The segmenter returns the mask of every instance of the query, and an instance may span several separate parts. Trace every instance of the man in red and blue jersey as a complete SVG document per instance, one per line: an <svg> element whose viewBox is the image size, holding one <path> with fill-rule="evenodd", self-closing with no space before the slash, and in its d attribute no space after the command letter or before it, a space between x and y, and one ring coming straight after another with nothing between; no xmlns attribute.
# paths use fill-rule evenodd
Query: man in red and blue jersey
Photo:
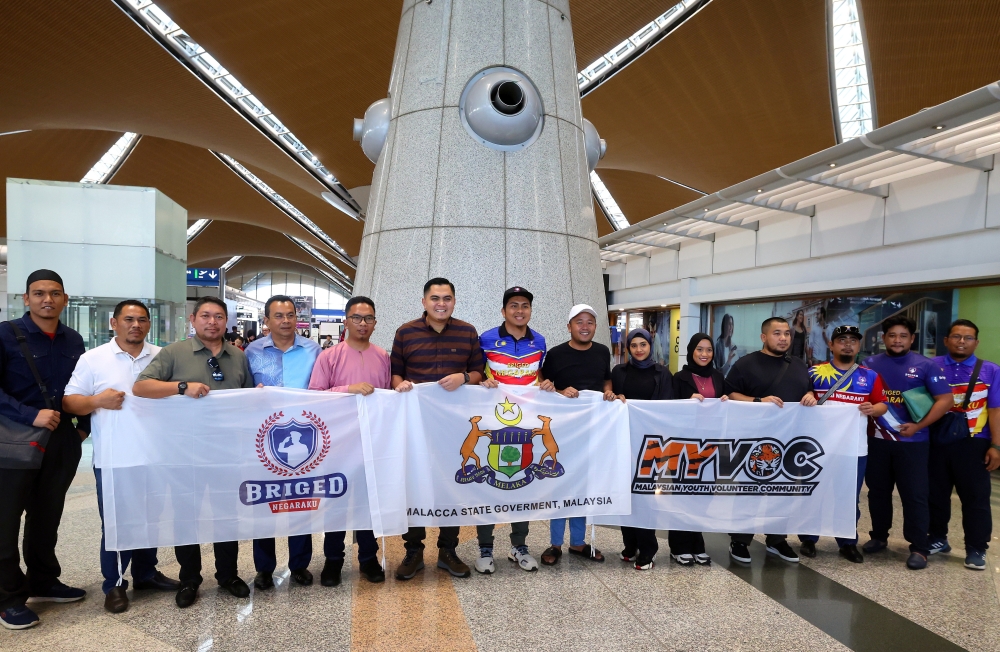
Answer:
<svg viewBox="0 0 1000 652"><path fill-rule="evenodd" d="M525 386L538 384L538 376L546 351L545 337L527 327L531 317L533 294L522 287L515 286L504 292L501 313L505 321L498 327L487 331L480 336L480 343L485 359L485 379L481 385L496 389L500 384ZM535 571L538 567L536 560L530 555L526 543L529 522L512 523L511 544L508 559L526 571ZM479 572L487 575L496 571L493 559L494 524L476 526L480 552L474 568Z"/></svg>
<svg viewBox="0 0 1000 652"><path fill-rule="evenodd" d="M927 534L929 527L928 486L929 426L941 418L952 406L951 391L939 366L929 359L911 350L915 340L916 326L914 320L904 315L896 315L883 321L881 325L886 353L869 357L863 364L878 372L883 382L889 408L885 415L869 422L869 453L865 479L872 525L871 538L861 549L869 555L886 549L893 518L892 494L894 485L898 490L903 510L903 534L911 553L906 563L908 568L915 570L925 568L931 550ZM904 401L903 392L922 388L935 399L933 405L923 418L914 423Z"/></svg>
<svg viewBox="0 0 1000 652"><path fill-rule="evenodd" d="M857 405L860 413L872 419L881 417L888 409L881 379L876 371L861 365L854 367L862 338L859 327L842 325L832 331L830 346L833 361L820 363L810 368L809 372L817 401L827 395L832 388L836 387L835 391L827 397L825 402L841 402ZM868 448L866 435L862 433L858 446L856 500L856 522L860 517L860 510L857 506L867 463ZM841 556L853 563L863 563L863 557L857 548L857 534L852 538L836 538ZM799 535L802 545L799 553L808 557L816 557L815 545L819 537L815 535ZM850 377L845 380L844 375L851 371Z"/></svg>
<svg viewBox="0 0 1000 652"><path fill-rule="evenodd" d="M949 354L935 358L934 362L942 368L953 397L951 411L964 415L967 421L970 437L942 446L932 444L929 468L930 535L932 551L948 552L951 548L947 541L948 525L951 514L951 495L954 487L961 501L966 552L965 567L975 570L986 570L985 554L992 532L990 473L1000 467L1000 386L1000 366L990 361L982 360L968 405L963 405L978 359L974 354L978 344L979 328L970 320L960 319L951 324L944 342Z"/></svg>

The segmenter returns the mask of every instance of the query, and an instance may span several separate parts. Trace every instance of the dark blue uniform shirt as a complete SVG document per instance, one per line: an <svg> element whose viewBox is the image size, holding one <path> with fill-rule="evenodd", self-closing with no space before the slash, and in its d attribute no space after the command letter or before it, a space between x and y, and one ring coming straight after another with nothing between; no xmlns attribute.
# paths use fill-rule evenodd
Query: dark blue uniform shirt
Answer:
<svg viewBox="0 0 1000 652"><path fill-rule="evenodd" d="M79 333L59 322L54 339L50 339L27 315L21 318L13 320L24 334L40 375L55 403L54 409L60 409L65 388L80 357L85 351L84 342ZM9 323L0 323L0 403L0 414L23 424L31 425L41 409L46 409L46 403ZM90 417L78 417L78 428L90 433ZM68 426L73 415L62 411L60 429Z"/></svg>

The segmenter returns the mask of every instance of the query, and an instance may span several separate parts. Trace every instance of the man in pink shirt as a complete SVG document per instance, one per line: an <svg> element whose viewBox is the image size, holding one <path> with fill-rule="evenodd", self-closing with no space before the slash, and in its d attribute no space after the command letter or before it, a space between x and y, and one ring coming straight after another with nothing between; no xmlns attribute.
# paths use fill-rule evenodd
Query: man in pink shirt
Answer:
<svg viewBox="0 0 1000 652"><path fill-rule="evenodd" d="M374 302L367 297L355 296L347 302L345 310L346 337L343 341L323 351L314 365L308 389L314 390L369 395L376 389L390 389L390 359L385 350L369 342L376 323ZM326 532L324 540L324 552L326 560L321 576L321 585L334 587L340 583L345 554L345 532ZM371 582L376 583L385 581L385 574L377 559L378 546L372 530L356 531L356 536L359 547L358 557L361 573Z"/></svg>

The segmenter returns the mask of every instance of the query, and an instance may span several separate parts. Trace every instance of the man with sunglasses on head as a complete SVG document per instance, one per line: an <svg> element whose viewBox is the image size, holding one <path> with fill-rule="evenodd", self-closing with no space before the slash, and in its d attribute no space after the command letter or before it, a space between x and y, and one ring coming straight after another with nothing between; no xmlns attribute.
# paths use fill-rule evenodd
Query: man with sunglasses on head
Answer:
<svg viewBox="0 0 1000 652"><path fill-rule="evenodd" d="M348 301L345 308L346 339L322 352L313 370L309 386L311 390L367 395L372 394L375 389L391 389L391 370L388 352L369 342L376 326L375 304L369 297L355 296ZM326 559L320 582L325 586L335 586L341 583L341 574L345 556L345 532L326 532L324 539L324 552ZM369 582L378 583L385 581L385 574L377 558L378 545L372 530L357 530L359 571Z"/></svg>
<svg viewBox="0 0 1000 652"><path fill-rule="evenodd" d="M254 380L245 353L224 339L228 314L226 303L217 297L208 296L199 298L189 318L196 336L165 346L140 375L132 390L135 396L157 399L180 395L193 399L200 399L215 390L255 387ZM179 608L189 607L196 601L198 588L202 581L201 549L198 544L175 546L175 554L180 566L180 587L176 595L176 602ZM249 597L249 586L237 575L238 541L214 543L216 576L219 586L238 598Z"/></svg>
<svg viewBox="0 0 1000 652"><path fill-rule="evenodd" d="M256 385L306 389L320 350L320 346L310 339L297 334L297 314L294 302L289 296L275 295L266 300L264 311L264 322L270 333L254 341L245 351ZM289 568L291 578L297 585L307 586L312 584L313 577L308 567L312 557L312 535L288 536ZM254 539L253 546L253 557L257 574L254 580L255 587L260 590L267 590L274 587L273 574L277 564L274 538Z"/></svg>

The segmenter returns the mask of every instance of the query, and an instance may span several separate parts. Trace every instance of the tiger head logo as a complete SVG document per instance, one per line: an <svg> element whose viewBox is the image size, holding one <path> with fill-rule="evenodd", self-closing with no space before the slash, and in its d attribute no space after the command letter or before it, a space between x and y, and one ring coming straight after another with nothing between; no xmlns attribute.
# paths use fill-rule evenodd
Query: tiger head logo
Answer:
<svg viewBox="0 0 1000 652"><path fill-rule="evenodd" d="M749 455L747 462L747 471L750 476L756 479L765 480L772 478L780 472L782 460L782 451L778 446L772 443L763 442L756 445Z"/></svg>

